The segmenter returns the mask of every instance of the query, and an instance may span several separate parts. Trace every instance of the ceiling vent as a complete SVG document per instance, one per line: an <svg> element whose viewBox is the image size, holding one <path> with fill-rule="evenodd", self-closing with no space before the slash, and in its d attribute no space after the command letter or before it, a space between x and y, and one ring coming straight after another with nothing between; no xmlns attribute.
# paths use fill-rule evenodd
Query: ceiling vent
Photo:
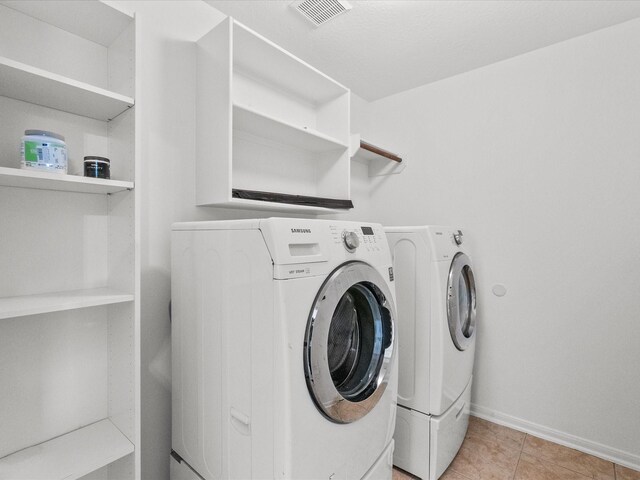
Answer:
<svg viewBox="0 0 640 480"><path fill-rule="evenodd" d="M337 0L301 0L292 2L291 6L296 10L316 27L325 23L335 17L350 10L352 7L347 1Z"/></svg>

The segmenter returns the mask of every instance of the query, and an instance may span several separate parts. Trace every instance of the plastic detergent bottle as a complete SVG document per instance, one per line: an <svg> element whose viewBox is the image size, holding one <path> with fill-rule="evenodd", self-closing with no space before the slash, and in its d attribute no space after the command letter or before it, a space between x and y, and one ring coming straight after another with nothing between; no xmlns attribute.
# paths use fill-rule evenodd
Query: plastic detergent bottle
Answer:
<svg viewBox="0 0 640 480"><path fill-rule="evenodd" d="M52 132L41 130L26 130L25 134L22 138L21 151L21 168L38 170L66 174L67 172L67 148L63 136Z"/></svg>

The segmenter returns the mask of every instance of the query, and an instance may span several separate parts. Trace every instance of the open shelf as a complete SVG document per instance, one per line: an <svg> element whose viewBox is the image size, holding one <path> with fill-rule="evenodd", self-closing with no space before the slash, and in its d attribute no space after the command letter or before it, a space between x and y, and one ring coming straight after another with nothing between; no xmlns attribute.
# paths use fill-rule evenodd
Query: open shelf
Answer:
<svg viewBox="0 0 640 480"><path fill-rule="evenodd" d="M63 30L106 47L112 45L120 34L128 27L132 20L131 16L100 1L58 1L53 5L43 8L43 2L18 0L1 0L1 4Z"/></svg>
<svg viewBox="0 0 640 480"><path fill-rule="evenodd" d="M331 137L314 130L296 126L245 106L234 104L233 109L233 116L234 128L262 137L300 149L315 152L324 152L348 148L348 146Z"/></svg>
<svg viewBox="0 0 640 480"><path fill-rule="evenodd" d="M116 193L122 191L134 189L134 182L101 179L31 170L2 167L0 167L0 186L7 186L12 187L85 193L103 194Z"/></svg>
<svg viewBox="0 0 640 480"><path fill-rule="evenodd" d="M0 95L67 112L104 121L111 120L134 105L134 99L98 87L53 73L0 56Z"/></svg>
<svg viewBox="0 0 640 480"><path fill-rule="evenodd" d="M110 420L105 419L35 446L24 449L0 459L0 480L26 480L49 479L70 480L77 479L111 463L133 452L134 446L113 424Z"/></svg>
<svg viewBox="0 0 640 480"><path fill-rule="evenodd" d="M89 289L11 297L0 298L0 319L12 318L17 317L97 306L134 301L134 296L109 288L95 288Z"/></svg>
<svg viewBox="0 0 640 480"><path fill-rule="evenodd" d="M288 92L305 101L315 104L322 104L348 92L348 89L326 75L260 35L238 22L234 22L233 45L234 68L250 76L258 79L280 90Z"/></svg>

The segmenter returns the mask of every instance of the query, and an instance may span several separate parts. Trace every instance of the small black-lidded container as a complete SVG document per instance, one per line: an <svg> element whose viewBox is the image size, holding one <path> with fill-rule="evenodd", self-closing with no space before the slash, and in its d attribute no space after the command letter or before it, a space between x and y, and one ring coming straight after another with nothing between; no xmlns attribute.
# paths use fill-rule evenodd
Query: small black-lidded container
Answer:
<svg viewBox="0 0 640 480"><path fill-rule="evenodd" d="M107 179L111 178L110 177L110 161L108 158L99 156L84 156L84 176L87 177Z"/></svg>

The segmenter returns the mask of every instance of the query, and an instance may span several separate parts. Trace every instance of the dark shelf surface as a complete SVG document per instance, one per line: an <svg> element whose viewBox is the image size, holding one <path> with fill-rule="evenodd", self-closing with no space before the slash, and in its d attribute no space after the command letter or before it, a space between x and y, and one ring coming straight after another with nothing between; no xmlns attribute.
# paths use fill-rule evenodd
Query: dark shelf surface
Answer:
<svg viewBox="0 0 640 480"><path fill-rule="evenodd" d="M327 208L338 209L349 209L353 208L353 204L351 200L317 197L270 192L236 189L232 189L232 197L248 200L253 200L296 205L301 205Z"/></svg>

